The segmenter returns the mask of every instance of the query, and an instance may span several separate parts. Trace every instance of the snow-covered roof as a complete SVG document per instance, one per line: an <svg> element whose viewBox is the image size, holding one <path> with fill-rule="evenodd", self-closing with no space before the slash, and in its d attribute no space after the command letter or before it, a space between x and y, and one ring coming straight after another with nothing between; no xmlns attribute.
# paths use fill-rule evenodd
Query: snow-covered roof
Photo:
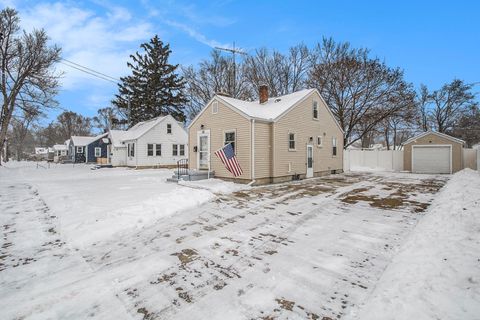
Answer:
<svg viewBox="0 0 480 320"><path fill-rule="evenodd" d="M403 145L405 145L412 142L429 134L433 134L443 138L451 140L458 143L465 144L465 141L445 134L433 131L425 131L427 132L423 132L423 133L413 137L404 142Z"/></svg>
<svg viewBox="0 0 480 320"><path fill-rule="evenodd" d="M53 146L53 149L57 151L66 150L67 150L67 145L63 144L57 144Z"/></svg>
<svg viewBox="0 0 480 320"><path fill-rule="evenodd" d="M72 135L71 140L75 146L85 146L95 141L108 135L108 133L104 133L94 137L86 136L73 136Z"/></svg>
<svg viewBox="0 0 480 320"><path fill-rule="evenodd" d="M313 93L317 92L338 128L343 132L343 130L334 116L332 112L316 89L304 89L293 93L281 96L269 98L266 103L261 103L258 101L246 101L220 95L215 95L207 105L210 105L211 101L217 100L223 103L229 107L236 110L241 114L248 118L257 119L270 122L276 121L289 111L293 107ZM189 127L193 125L198 118L207 108L206 106L193 120L190 124Z"/></svg>
<svg viewBox="0 0 480 320"><path fill-rule="evenodd" d="M122 144L123 138L127 132L128 131L120 130L110 130L109 133L109 135L112 145L117 148L126 147L126 145Z"/></svg>
<svg viewBox="0 0 480 320"><path fill-rule="evenodd" d="M35 154L44 154L48 153L48 148L42 147L35 147Z"/></svg>
<svg viewBox="0 0 480 320"><path fill-rule="evenodd" d="M218 95L217 94L216 99L220 100L237 109L249 117L272 121L279 117L291 107L316 90L314 89L305 89L293 93L277 97L269 98L267 102L261 104L259 101L246 101L224 96Z"/></svg>
<svg viewBox="0 0 480 320"><path fill-rule="evenodd" d="M167 116L161 116L150 120L137 123L136 125L124 132L124 133L121 139L124 141L131 140L136 140L147 132L159 123L163 121Z"/></svg>

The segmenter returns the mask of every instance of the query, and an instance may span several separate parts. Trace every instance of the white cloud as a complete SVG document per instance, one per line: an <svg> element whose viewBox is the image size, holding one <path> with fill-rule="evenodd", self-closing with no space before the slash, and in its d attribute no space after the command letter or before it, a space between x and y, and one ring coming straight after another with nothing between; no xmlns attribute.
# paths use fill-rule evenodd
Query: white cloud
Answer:
<svg viewBox="0 0 480 320"><path fill-rule="evenodd" d="M139 44L149 39L153 34L150 22L134 19L126 8L116 7L109 7L103 16L90 10L57 2L58 3L44 3L28 8L21 12L22 26L27 29L38 28L44 28L54 43L58 44L62 49L62 57L116 78L125 75L128 71L126 63L129 59L129 54L137 50ZM67 90L75 88L89 86L111 87L113 84L66 66L60 64L59 68L66 73L62 81L63 88Z"/></svg>
<svg viewBox="0 0 480 320"><path fill-rule="evenodd" d="M205 35L197 31L193 28L185 24L170 20L165 20L164 22L168 25L176 28L181 30L186 33L191 37L200 42L213 48L216 47L229 47L231 46L227 44L223 44L217 41L212 39L208 39Z"/></svg>

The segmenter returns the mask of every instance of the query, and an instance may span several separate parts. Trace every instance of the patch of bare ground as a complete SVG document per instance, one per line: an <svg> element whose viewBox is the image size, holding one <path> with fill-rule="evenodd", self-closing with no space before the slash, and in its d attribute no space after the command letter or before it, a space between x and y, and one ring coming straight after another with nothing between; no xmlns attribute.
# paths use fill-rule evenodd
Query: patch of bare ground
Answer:
<svg viewBox="0 0 480 320"><path fill-rule="evenodd" d="M360 202L365 202L374 208L389 209L410 208L417 213L423 212L428 208L429 203L422 202L411 199L413 195L429 193L434 194L442 188L445 183L443 180L427 179L418 184L408 184L396 182L383 182L381 189L390 192L389 194L384 196L368 194L364 193L374 187L364 188L358 188L343 194L339 197L343 203L353 204Z"/></svg>
<svg viewBox="0 0 480 320"><path fill-rule="evenodd" d="M198 252L192 249L184 249L180 252L178 253L174 253L171 255L177 256L181 263L181 264L185 266L186 265L194 260L198 257Z"/></svg>

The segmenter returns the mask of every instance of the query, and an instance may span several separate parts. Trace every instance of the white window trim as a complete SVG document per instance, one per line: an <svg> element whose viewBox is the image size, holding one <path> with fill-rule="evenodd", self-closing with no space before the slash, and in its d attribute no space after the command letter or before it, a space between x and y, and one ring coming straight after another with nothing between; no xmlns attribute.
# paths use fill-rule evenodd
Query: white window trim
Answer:
<svg viewBox="0 0 480 320"><path fill-rule="evenodd" d="M102 153L101 147L95 147L94 150L94 156L97 157L101 157ZM99 155L97 155L97 151L99 151Z"/></svg>
<svg viewBox="0 0 480 320"><path fill-rule="evenodd" d="M233 132L235 136L234 142L235 148L234 153L237 154L238 145L237 142L237 131L238 130L234 129L223 130L223 146L227 145L226 144L225 136L227 133L231 133Z"/></svg>
<svg viewBox="0 0 480 320"><path fill-rule="evenodd" d="M315 99L312 103L312 118L313 120L317 120L318 122L319 118L319 105L317 101ZM316 106L317 116L318 117L314 117L314 112Z"/></svg>
<svg viewBox="0 0 480 320"><path fill-rule="evenodd" d="M163 156L162 155L162 147L161 149L162 144L154 144L154 156L159 157ZM157 147L160 146L159 151L160 149L160 155L157 155Z"/></svg>
<svg viewBox="0 0 480 320"><path fill-rule="evenodd" d="M212 104L212 114L217 114L218 112L218 101L213 101Z"/></svg>
<svg viewBox="0 0 480 320"><path fill-rule="evenodd" d="M77 152L75 153L84 153L84 147L82 146L77 146L75 151Z"/></svg>
<svg viewBox="0 0 480 320"><path fill-rule="evenodd" d="M178 147L180 145L176 144L172 144L172 156L174 157L179 156L179 147ZM174 146L177 146L177 150L176 148L177 151L175 155L173 152L175 150Z"/></svg>
<svg viewBox="0 0 480 320"><path fill-rule="evenodd" d="M167 130L167 134L173 134L173 127L171 123L167 123L166 130ZM168 132L169 128L170 125L170 132Z"/></svg>
<svg viewBox="0 0 480 320"><path fill-rule="evenodd" d="M332 153L332 157L337 157L338 155L338 142L336 137L332 137L332 147L331 151ZM334 156L333 151L333 147L336 147L336 153ZM335 140L335 144L333 143Z"/></svg>
<svg viewBox="0 0 480 320"><path fill-rule="evenodd" d="M185 156L186 150L185 144L178 144L178 156L184 156ZM183 155L181 153L181 146L183 146Z"/></svg>
<svg viewBox="0 0 480 320"><path fill-rule="evenodd" d="M317 148L318 146L319 148L323 147L323 137L319 135L318 137L317 135ZM319 142L320 140L320 143L318 143Z"/></svg>
<svg viewBox="0 0 480 320"><path fill-rule="evenodd" d="M296 151L297 141L296 139L297 137L295 132L289 132L287 136L288 148L289 151ZM294 142L295 148L290 148L290 134L293 134L294 136L294 140L293 140Z"/></svg>
<svg viewBox="0 0 480 320"><path fill-rule="evenodd" d="M147 157L151 157L155 156L155 144L151 143L147 143ZM152 155L149 155L149 145L152 145Z"/></svg>

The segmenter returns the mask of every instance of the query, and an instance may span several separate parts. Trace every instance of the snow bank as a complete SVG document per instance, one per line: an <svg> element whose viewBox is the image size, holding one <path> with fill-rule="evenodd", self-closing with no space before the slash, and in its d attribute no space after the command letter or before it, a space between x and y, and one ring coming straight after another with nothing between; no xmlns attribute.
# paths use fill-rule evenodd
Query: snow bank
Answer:
<svg viewBox="0 0 480 320"><path fill-rule="evenodd" d="M243 184L239 184L231 182L224 181L219 179L206 179L208 180L190 181L180 181L179 184L181 185L208 190L214 193L226 194L250 188L249 186Z"/></svg>
<svg viewBox="0 0 480 320"><path fill-rule="evenodd" d="M427 214L421 221L385 271L370 297L358 314L350 315L356 319L478 319L480 311L480 173L466 169L454 175L432 204Z"/></svg>

